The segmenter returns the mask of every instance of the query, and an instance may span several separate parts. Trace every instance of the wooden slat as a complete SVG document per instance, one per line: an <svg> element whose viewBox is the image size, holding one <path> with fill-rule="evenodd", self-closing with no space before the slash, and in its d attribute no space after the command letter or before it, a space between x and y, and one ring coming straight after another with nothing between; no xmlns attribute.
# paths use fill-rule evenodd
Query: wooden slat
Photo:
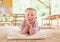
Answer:
<svg viewBox="0 0 60 42"><path fill-rule="evenodd" d="M1 39L0 42L8 42L8 39L5 37Z"/></svg>
<svg viewBox="0 0 60 42"><path fill-rule="evenodd" d="M48 8L50 7L48 6L43 2L40 0L38 0L40 3L44 5Z"/></svg>
<svg viewBox="0 0 60 42"><path fill-rule="evenodd" d="M16 42L16 40L8 40L8 42Z"/></svg>
<svg viewBox="0 0 60 42"><path fill-rule="evenodd" d="M25 40L17 40L17 42L28 42Z"/></svg>
<svg viewBox="0 0 60 42"><path fill-rule="evenodd" d="M27 40L27 42L36 42L36 40L32 40L34 39L30 40Z"/></svg>
<svg viewBox="0 0 60 42"><path fill-rule="evenodd" d="M8 40L6 37L6 36L1 39L0 38L0 42L60 42L60 30L57 29L57 32L56 30L55 32L56 29L54 29L50 30L54 33L50 34L51 35L47 37L49 38L44 39L34 40ZM3 35L4 37L5 32ZM1 35L1 30L0 33ZM3 33L3 32L2 31L2 33Z"/></svg>
<svg viewBox="0 0 60 42"><path fill-rule="evenodd" d="M46 38L47 39L39 39L35 41L37 42L50 42L50 39Z"/></svg>
<svg viewBox="0 0 60 42"><path fill-rule="evenodd" d="M47 42L44 40L36 40L36 42Z"/></svg>

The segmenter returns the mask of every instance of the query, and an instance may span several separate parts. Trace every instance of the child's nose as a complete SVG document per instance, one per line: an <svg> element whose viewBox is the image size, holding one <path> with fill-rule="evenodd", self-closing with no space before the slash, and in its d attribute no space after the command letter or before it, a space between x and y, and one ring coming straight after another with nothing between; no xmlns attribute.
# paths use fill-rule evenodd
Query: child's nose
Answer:
<svg viewBox="0 0 60 42"><path fill-rule="evenodd" d="M30 19L32 16L29 16Z"/></svg>

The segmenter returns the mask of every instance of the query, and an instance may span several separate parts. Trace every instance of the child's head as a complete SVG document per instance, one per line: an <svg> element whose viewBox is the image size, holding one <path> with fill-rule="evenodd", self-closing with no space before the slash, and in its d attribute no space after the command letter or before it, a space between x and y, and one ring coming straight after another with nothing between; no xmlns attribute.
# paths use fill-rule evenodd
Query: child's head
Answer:
<svg viewBox="0 0 60 42"><path fill-rule="evenodd" d="M37 11L35 9L31 8L27 8L25 11L25 19L29 21L30 22L34 19L36 18Z"/></svg>

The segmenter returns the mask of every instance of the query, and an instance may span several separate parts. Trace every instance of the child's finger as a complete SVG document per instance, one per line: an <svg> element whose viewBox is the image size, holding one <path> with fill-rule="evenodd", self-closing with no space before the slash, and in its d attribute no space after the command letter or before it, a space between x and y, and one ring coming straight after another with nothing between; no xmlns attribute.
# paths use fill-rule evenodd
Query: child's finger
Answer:
<svg viewBox="0 0 60 42"><path fill-rule="evenodd" d="M33 22L37 19L35 18L31 21Z"/></svg>

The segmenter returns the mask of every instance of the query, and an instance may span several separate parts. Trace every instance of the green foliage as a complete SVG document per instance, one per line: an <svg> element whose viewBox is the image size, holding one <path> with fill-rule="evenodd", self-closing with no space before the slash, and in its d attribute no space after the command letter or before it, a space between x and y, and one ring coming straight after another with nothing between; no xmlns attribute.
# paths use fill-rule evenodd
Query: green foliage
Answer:
<svg viewBox="0 0 60 42"><path fill-rule="evenodd" d="M47 14L44 13L40 16L45 16Z"/></svg>

